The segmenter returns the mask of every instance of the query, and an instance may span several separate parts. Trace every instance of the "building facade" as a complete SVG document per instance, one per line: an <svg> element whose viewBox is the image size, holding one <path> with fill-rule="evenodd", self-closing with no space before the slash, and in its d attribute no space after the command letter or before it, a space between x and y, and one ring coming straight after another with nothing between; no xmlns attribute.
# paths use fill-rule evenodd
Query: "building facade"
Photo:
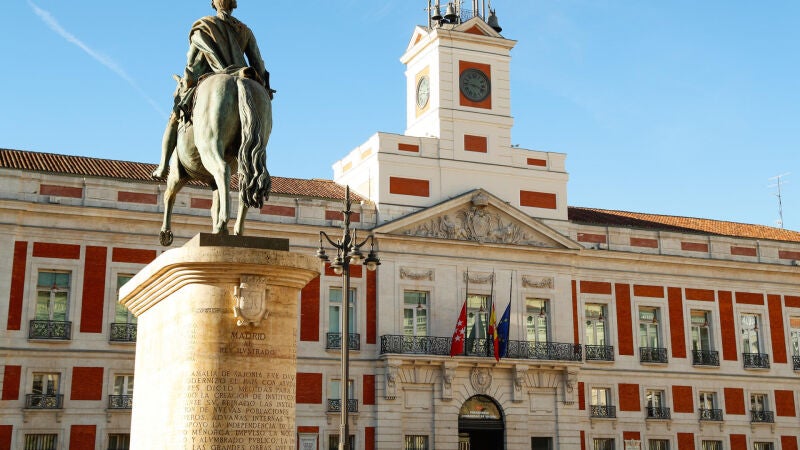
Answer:
<svg viewBox="0 0 800 450"><path fill-rule="evenodd" d="M322 230L333 236L339 231L345 184L355 192L353 226L374 235L382 263L376 272L353 268L350 290L345 296L341 278L328 266L302 291L298 312L297 435L300 450L329 449L337 445L341 382L349 383L353 449L610 449L797 450L800 431L800 233L755 225L567 206L566 155L511 146L510 41L478 16L415 29L402 60L406 66L407 128L403 135L378 133L335 163L333 181L274 178L270 203L248 217L247 234L289 239L293 252L314 254ZM136 319L116 303L118 288L165 249L158 244L164 186L149 179L153 165L0 149L0 247L7 256L0 261L0 372L0 449L127 449L133 393ZM209 227L210 191L190 185L178 194L173 221L176 246ZM486 334L493 310L498 323L509 309L507 353L497 360ZM341 380L339 358L343 331L351 335L351 379ZM451 357L452 334L463 307L467 321L464 350ZM341 314L350 314L350 330L339 329Z"/></svg>

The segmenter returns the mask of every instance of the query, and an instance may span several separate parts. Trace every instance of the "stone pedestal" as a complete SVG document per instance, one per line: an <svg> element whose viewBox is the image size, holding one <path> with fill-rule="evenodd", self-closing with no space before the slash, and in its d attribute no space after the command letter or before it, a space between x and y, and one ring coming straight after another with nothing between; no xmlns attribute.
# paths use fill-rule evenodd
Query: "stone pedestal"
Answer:
<svg viewBox="0 0 800 450"><path fill-rule="evenodd" d="M189 450L246 449L295 450L295 413L297 304L301 289L318 274L319 263L316 258L289 253L287 240L235 237L200 234L180 249L167 251L146 267L121 289L120 301L138 317L138 328L131 435L131 448L135 450L185 449Z"/></svg>

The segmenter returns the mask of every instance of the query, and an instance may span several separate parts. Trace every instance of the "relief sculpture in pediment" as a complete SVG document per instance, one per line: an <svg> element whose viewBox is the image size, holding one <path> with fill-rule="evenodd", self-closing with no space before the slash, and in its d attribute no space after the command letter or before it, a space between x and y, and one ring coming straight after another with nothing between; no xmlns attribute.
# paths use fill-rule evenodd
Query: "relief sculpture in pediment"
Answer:
<svg viewBox="0 0 800 450"><path fill-rule="evenodd" d="M417 225L405 231L405 235L456 240L474 241L484 243L494 243L524 245L543 247L550 247L546 243L536 239L517 224L504 219L498 215L493 213L485 208L475 207L468 207L449 214L445 214Z"/></svg>

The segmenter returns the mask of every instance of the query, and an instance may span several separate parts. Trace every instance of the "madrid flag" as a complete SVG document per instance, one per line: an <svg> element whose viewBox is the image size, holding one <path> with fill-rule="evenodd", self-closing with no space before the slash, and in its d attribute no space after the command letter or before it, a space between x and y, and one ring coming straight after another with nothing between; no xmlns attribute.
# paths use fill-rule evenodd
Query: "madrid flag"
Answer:
<svg viewBox="0 0 800 450"><path fill-rule="evenodd" d="M451 341L450 356L460 355L464 353L465 339L465 333L467 320L466 315L466 299L460 313Z"/></svg>

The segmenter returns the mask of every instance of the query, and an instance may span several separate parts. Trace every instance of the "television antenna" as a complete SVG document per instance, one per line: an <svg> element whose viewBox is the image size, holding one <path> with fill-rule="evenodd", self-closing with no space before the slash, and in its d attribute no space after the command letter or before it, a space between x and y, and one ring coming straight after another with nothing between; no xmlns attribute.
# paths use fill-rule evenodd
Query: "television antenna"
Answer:
<svg viewBox="0 0 800 450"><path fill-rule="evenodd" d="M772 184L767 187L776 187L777 189L776 196L778 200L778 206L779 218L777 224L780 228L784 228L783 218L782 201L782 193L781 186L787 183L784 178L791 174L789 173L786 173L769 178L769 180L775 180L775 184Z"/></svg>

